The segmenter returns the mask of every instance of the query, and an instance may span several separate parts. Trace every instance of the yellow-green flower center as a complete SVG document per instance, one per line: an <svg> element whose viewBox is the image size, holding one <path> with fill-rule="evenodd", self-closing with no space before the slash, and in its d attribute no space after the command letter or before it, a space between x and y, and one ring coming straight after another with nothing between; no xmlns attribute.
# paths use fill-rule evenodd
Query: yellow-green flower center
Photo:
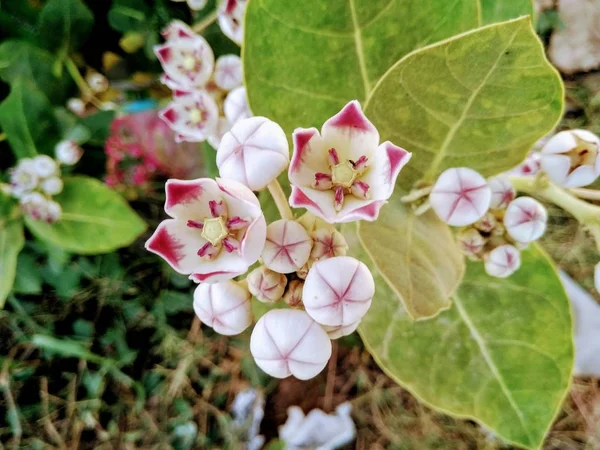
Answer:
<svg viewBox="0 0 600 450"><path fill-rule="evenodd" d="M358 175L351 162L347 161L346 162L338 164L332 167L332 183L346 188L350 188Z"/></svg>
<svg viewBox="0 0 600 450"><path fill-rule="evenodd" d="M221 217L215 218L204 219L204 224L201 236L214 246L219 245L228 234L228 230L226 226L225 220Z"/></svg>

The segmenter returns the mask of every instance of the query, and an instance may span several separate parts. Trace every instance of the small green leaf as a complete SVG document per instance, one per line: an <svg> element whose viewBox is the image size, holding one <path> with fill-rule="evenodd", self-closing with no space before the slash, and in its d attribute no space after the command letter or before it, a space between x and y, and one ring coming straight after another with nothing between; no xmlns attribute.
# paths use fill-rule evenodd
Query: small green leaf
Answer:
<svg viewBox="0 0 600 450"><path fill-rule="evenodd" d="M84 43L90 32L94 22L94 16L87 6L80 0L49 0L44 6L40 14L39 21L39 25L40 43L45 47L53 51L62 50L67 54L78 48Z"/></svg>
<svg viewBox="0 0 600 450"><path fill-rule="evenodd" d="M40 272L40 268L36 260L36 257L29 253L23 251L18 255L17 271L13 291L18 294L39 294L42 290L42 277Z"/></svg>
<svg viewBox="0 0 600 450"><path fill-rule="evenodd" d="M479 0L481 7L482 25L486 25L504 21L517 18L528 14L533 20L534 14L534 0Z"/></svg>
<svg viewBox="0 0 600 450"><path fill-rule="evenodd" d="M418 217L400 200L399 196L394 196L382 209L377 221L360 223L358 234L363 247L371 257L379 272L402 302L408 314L415 320L429 318L450 307L451 303L450 296L459 284L464 272L464 258L457 246L449 227L444 223L431 211Z"/></svg>
<svg viewBox="0 0 600 450"><path fill-rule="evenodd" d="M99 111L85 117L80 120L81 125L88 129L89 133L88 142L93 145L103 146L110 133L110 126L115 117L115 111L109 110L105 111Z"/></svg>
<svg viewBox="0 0 600 450"><path fill-rule="evenodd" d="M144 0L116 0L108 13L108 21L110 26L117 31L124 33L132 31L138 31L144 28L146 23L148 14L150 13L148 6Z"/></svg>
<svg viewBox="0 0 600 450"><path fill-rule="evenodd" d="M41 91L54 103L64 102L72 82L64 72L58 76L53 69L59 62L55 55L26 41L13 39L5 41L0 45L0 78L11 85L20 82L25 82Z"/></svg>
<svg viewBox="0 0 600 450"><path fill-rule="evenodd" d="M430 320L414 322L406 312L402 304L363 251L355 248L355 255L371 267L376 280L376 293L371 308L359 327L359 332L366 346L384 372L410 391L425 404L455 416L473 418L513 444L533 449L539 448L563 401L570 384L573 361L572 322L569 302L551 261L537 246L522 253L522 267L508 279L491 278L485 272L481 263L469 263L463 283L453 297L453 307Z"/></svg>
<svg viewBox="0 0 600 450"><path fill-rule="evenodd" d="M51 336L37 334L32 337L32 344L37 347L50 353L66 358L77 358L99 364L104 363L109 360L91 352L81 343L73 340L65 339L58 339Z"/></svg>
<svg viewBox="0 0 600 450"><path fill-rule="evenodd" d="M479 22L478 0L449 1L445 0L344 0L284 2L277 0L254 0L248 3L245 22L244 69L250 105L253 112L276 121L288 132L299 126L308 126L322 123L352 99L366 100L377 81L396 61L413 50L478 26Z"/></svg>
<svg viewBox="0 0 600 450"><path fill-rule="evenodd" d="M533 144L550 131L561 117L563 101L563 86L559 75L546 59L542 45L532 29L529 18L522 18L475 30L409 54L390 69L377 85L365 108L366 114L378 128L382 141L389 140L414 153L413 158L399 177L400 186L408 191L419 178L431 182L444 170L450 167L467 166L488 176L510 169L523 160Z"/></svg>
<svg viewBox="0 0 600 450"><path fill-rule="evenodd" d="M59 137L57 121L50 103L43 93L32 86L21 83L14 83L9 95L0 105L0 126L6 135L14 154L19 158L35 156L38 152L52 154Z"/></svg>
<svg viewBox="0 0 600 450"><path fill-rule="evenodd" d="M23 223L20 217L17 217L17 207L12 206L13 201L9 198L0 193L0 309L3 308L5 301L12 289L16 274L17 263L19 254L24 245L24 238Z"/></svg>
<svg viewBox="0 0 600 450"><path fill-rule="evenodd" d="M102 183L94 179L86 177L73 177L64 179L64 191L53 198L60 203L63 209L62 219L52 225L26 217L26 224L29 230L38 238L77 254L90 254L107 253L130 244L146 230L146 223L134 212L120 195Z"/></svg>

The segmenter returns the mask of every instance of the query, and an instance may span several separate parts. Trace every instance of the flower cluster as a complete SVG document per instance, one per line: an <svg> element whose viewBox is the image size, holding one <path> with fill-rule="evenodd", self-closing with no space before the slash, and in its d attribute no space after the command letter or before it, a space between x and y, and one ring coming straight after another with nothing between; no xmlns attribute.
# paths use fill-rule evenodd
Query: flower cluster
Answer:
<svg viewBox="0 0 600 450"><path fill-rule="evenodd" d="M509 180L502 176L486 180L477 172L468 168L451 168L441 174L431 190L429 200L432 208L441 219L450 225L460 227L457 236L459 245L464 254L473 260L484 260L486 272L492 276L501 278L508 277L520 267L520 249L524 248L531 242L538 240L546 231L547 213L544 207L536 200L530 197L516 197L516 192Z"/></svg>
<svg viewBox="0 0 600 450"><path fill-rule="evenodd" d="M105 150L107 157L107 173L105 181L111 187L124 187L128 186L145 187L152 178L159 174L179 178L192 178L200 175L202 167L199 153L193 144L185 143L176 143L174 134L167 124L159 118L156 111L152 110L134 114L120 116L111 123L110 134L105 143Z"/></svg>
<svg viewBox="0 0 600 450"><path fill-rule="evenodd" d="M156 46L154 50L162 66L164 73L161 79L173 92L173 100L159 115L175 132L177 141L200 142L207 140L214 148L218 147L221 137L236 122L251 115L248 108L245 89L242 85L243 80L241 59L234 54L220 56L216 61L212 50L207 41L182 22L173 20L162 33L166 40L163 45ZM237 4L241 2L231 2Z"/></svg>
<svg viewBox="0 0 600 450"><path fill-rule="evenodd" d="M290 162L287 137L279 125L263 117L241 119L223 137L217 151L217 162L221 179L173 180L167 181L165 211L171 218L162 222L146 244L146 248L164 258L171 267L199 284L194 294L194 309L200 320L220 334L234 335L245 331L253 322L251 299L279 306L262 315L251 333L250 350L260 368L272 376L283 378L292 375L300 379L313 378L324 368L331 355L331 340L353 332L369 309L375 290L373 277L364 263L346 255L347 244L342 234L336 230L334 223L376 219L380 209L391 195L401 168L409 161L411 154L389 142L379 144L379 133L364 115L358 102L352 101L325 123L320 132L315 129L297 129L293 136L293 154ZM280 220L267 224L255 192L269 187L275 198L279 190L271 188L287 165L292 191L288 204L309 210L301 218L295 219L290 211ZM244 280L234 281L258 263Z"/></svg>
<svg viewBox="0 0 600 450"><path fill-rule="evenodd" d="M61 219L62 208L52 197L61 193L63 189L63 183L61 176L60 165L75 165L82 156L82 149L73 141L62 141L55 148L56 160L47 155L39 155L32 158L21 159L15 167L10 170L10 186L8 190L11 196L18 199L23 213L37 220L53 223Z"/></svg>

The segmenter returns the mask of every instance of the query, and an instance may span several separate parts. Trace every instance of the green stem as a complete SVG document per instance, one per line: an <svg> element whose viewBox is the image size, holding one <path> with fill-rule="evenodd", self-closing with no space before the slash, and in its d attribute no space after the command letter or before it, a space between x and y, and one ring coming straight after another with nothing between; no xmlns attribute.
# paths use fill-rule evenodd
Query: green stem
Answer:
<svg viewBox="0 0 600 450"><path fill-rule="evenodd" d="M284 192L280 184L276 178L273 182L269 183L267 187L275 203L282 218L288 220L293 220L294 217Z"/></svg>
<svg viewBox="0 0 600 450"><path fill-rule="evenodd" d="M192 25L192 30L197 33L201 33L203 31L215 22L218 16L217 10L215 10L206 16L200 21Z"/></svg>
<svg viewBox="0 0 600 450"><path fill-rule="evenodd" d="M103 105L95 96L93 92L79 71L78 67L72 59L67 57L65 60L65 65L69 74L75 83L82 94L84 101L88 101L98 108L103 110Z"/></svg>
<svg viewBox="0 0 600 450"><path fill-rule="evenodd" d="M571 193L579 198L595 201L600 201L600 191L592 189L580 188L574 188L569 190Z"/></svg>
<svg viewBox="0 0 600 450"><path fill-rule="evenodd" d="M549 202L554 204L570 214L584 226L588 230L595 240L598 248L600 251L600 206L594 205L579 199L568 191L553 184L545 178L511 176L509 178L516 190L522 192L539 197Z"/></svg>

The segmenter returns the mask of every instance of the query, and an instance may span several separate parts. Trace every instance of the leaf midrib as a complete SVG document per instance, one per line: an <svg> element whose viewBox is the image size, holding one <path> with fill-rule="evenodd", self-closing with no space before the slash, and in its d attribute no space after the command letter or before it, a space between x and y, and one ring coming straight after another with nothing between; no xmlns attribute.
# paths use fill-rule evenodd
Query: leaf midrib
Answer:
<svg viewBox="0 0 600 450"><path fill-rule="evenodd" d="M477 345L483 358L497 382L506 398L519 419L520 423L528 438L530 445L535 446L536 440L532 437L529 429L527 426L522 412L512 395L492 357L485 340L481 335L467 312L459 296L455 293L453 296L453 302L460 317L466 326Z"/></svg>

